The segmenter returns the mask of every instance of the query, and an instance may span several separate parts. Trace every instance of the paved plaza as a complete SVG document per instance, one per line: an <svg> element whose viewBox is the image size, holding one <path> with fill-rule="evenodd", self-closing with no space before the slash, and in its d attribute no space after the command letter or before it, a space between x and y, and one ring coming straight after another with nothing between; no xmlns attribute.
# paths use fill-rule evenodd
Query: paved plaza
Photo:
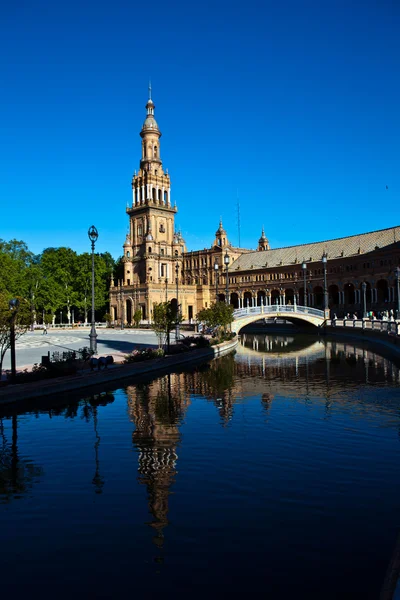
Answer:
<svg viewBox="0 0 400 600"><path fill-rule="evenodd" d="M90 329L68 330L50 329L45 336L41 330L25 333L16 343L16 354L17 370L41 362L41 357L49 352L76 350L85 346L89 347L89 337ZM119 330L111 329L97 329L98 339L98 355L112 354L116 360L122 360L123 355L129 353L135 348L141 348L158 346L157 338L154 332L149 330L137 330L129 329ZM3 370L10 369L10 353L8 350L3 363Z"/></svg>

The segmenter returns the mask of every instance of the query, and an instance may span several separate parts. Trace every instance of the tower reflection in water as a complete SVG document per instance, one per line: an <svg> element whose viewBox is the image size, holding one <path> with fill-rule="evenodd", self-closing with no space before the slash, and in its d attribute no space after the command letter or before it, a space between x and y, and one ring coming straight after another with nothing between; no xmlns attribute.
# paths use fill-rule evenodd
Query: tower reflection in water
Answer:
<svg viewBox="0 0 400 600"><path fill-rule="evenodd" d="M133 434L133 444L138 449L138 464L139 482L147 486L149 511L153 519L148 523L155 531L154 542L158 547L163 547L164 537L164 529L168 524L169 498L176 474L177 452L181 439L179 427L183 421L185 413L189 404L189 397L181 383L181 376L177 374L172 374L161 378L149 385L145 384L127 387L129 414L135 425L135 430Z"/></svg>

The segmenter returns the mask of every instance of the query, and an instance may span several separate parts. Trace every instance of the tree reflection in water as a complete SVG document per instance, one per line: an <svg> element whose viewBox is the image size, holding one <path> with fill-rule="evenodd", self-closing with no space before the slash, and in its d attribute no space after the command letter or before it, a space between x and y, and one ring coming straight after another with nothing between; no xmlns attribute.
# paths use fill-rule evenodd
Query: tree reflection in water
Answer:
<svg viewBox="0 0 400 600"><path fill-rule="evenodd" d="M7 440L3 420L4 419L0 419L0 434L1 438L0 457L0 503L5 504L15 499L21 498L31 490L34 484L38 482L43 473L42 467L36 465L30 460L19 455L18 448L18 424L17 415L15 414L11 417L12 421L12 436L11 443Z"/></svg>
<svg viewBox="0 0 400 600"><path fill-rule="evenodd" d="M3 408L3 415L0 419L0 435L1 439L0 454L0 503L6 503L24 496L31 490L34 484L39 482L43 472L43 468L34 464L31 460L20 456L18 450L18 416L15 408L11 406ZM63 416L68 419L74 419L80 415L86 422L93 421L95 437L94 441L95 473L92 481L96 493L101 493L104 483L104 479L100 474L99 447L101 438L98 432L98 407L108 405L114 401L114 395L110 392L103 392L80 400L80 399L63 406L51 406L51 398L46 401L50 403L49 409L33 409L29 412L35 415L46 414L51 418L55 416ZM11 444L6 435L4 421L6 417L11 418L12 425Z"/></svg>

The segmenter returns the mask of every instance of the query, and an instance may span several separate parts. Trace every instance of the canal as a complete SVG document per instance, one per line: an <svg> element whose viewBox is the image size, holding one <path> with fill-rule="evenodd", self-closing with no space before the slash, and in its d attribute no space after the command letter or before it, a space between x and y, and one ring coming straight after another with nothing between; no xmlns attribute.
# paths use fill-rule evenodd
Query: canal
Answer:
<svg viewBox="0 0 400 600"><path fill-rule="evenodd" d="M1 592L16 598L36 592L43 598L119 598L140 593L149 598L161 593L166 597L219 597L260 594L268 598L378 599L400 528L400 373L397 365L364 345L309 336L244 335L236 353L204 365L149 381L145 379L90 395L45 399L28 409L1 408L0 417L0 561L2 568Z"/></svg>

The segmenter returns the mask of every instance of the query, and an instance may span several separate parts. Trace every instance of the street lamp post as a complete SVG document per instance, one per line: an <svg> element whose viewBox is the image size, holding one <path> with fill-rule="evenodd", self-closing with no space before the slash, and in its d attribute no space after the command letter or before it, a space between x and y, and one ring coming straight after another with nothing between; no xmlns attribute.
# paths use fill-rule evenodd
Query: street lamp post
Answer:
<svg viewBox="0 0 400 600"><path fill-rule="evenodd" d="M327 280L327 255L324 253L322 257L323 268L324 276L324 298L323 305L324 311L328 311L328 301Z"/></svg>
<svg viewBox="0 0 400 600"><path fill-rule="evenodd" d="M307 307L307 295L306 282L307 266L305 262L303 262L302 267L303 271L304 287L304 307Z"/></svg>
<svg viewBox="0 0 400 600"><path fill-rule="evenodd" d="M11 383L15 383L16 373L16 365L15 342L15 321L19 305L19 299L11 299L9 302L9 308L11 312L10 329L10 341L11 363Z"/></svg>
<svg viewBox="0 0 400 600"><path fill-rule="evenodd" d="M227 250L226 253L224 257L224 261L226 269L226 296L225 301L228 306L229 303L229 276L228 278L229 264L230 261L229 256Z"/></svg>
<svg viewBox="0 0 400 600"><path fill-rule="evenodd" d="M175 330L176 343L180 342L179 341L179 334L180 336L179 327L179 318L180 314L179 305L179 265L177 261L175 266L176 282L176 300L177 304L176 313L176 332Z"/></svg>
<svg viewBox="0 0 400 600"><path fill-rule="evenodd" d="M96 228L92 225L88 231L88 236L91 242L92 256L92 299L91 322L91 330L89 335L90 343L90 349L93 354L97 354L97 336L95 326L95 295L94 272L94 255L95 243L98 238L98 232Z"/></svg>
<svg viewBox="0 0 400 600"><path fill-rule="evenodd" d="M216 296L216 302L218 302L218 273L219 267L218 262L216 257L214 265L215 277Z"/></svg>
<svg viewBox="0 0 400 600"><path fill-rule="evenodd" d="M366 289L367 287L366 282L362 282L362 286L363 298L363 319L365 319L367 318L366 301Z"/></svg>
<svg viewBox="0 0 400 600"><path fill-rule="evenodd" d="M60 328L62 325L62 311L60 311Z"/></svg>
<svg viewBox="0 0 400 600"><path fill-rule="evenodd" d="M396 270L397 290L397 320L399 320L400 318L400 267L397 267Z"/></svg>

